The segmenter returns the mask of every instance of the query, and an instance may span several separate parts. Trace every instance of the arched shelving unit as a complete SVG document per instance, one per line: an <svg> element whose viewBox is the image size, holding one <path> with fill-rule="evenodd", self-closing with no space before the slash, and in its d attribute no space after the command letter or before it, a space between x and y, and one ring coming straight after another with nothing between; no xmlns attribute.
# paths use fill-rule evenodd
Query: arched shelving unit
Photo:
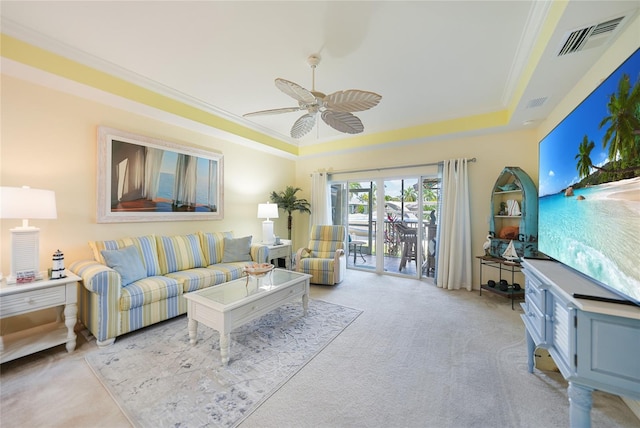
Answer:
<svg viewBox="0 0 640 428"><path fill-rule="evenodd" d="M521 257L532 257L536 255L538 244L538 193L535 185L529 176L519 167L505 167L497 179L492 189L491 202L492 210L489 223L489 232L491 239L490 254L495 257L501 258L509 243L513 239L507 238L501 238L501 232L517 227L518 231L513 240L517 254ZM510 200L516 201L520 214L509 213L507 208Z"/></svg>

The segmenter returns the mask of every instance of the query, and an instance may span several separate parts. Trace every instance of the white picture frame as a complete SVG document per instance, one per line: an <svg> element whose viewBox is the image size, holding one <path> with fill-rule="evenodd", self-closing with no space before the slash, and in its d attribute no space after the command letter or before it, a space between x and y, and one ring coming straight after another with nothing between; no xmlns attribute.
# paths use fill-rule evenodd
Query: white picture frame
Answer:
<svg viewBox="0 0 640 428"><path fill-rule="evenodd" d="M97 223L212 220L220 220L224 219L223 200L223 155L219 153L143 136L107 127L98 127Z"/></svg>

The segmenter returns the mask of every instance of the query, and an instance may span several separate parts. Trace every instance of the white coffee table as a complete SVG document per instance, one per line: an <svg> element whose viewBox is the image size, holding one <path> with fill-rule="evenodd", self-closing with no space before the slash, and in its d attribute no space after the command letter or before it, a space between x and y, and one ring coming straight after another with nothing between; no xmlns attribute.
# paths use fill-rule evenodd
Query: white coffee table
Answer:
<svg viewBox="0 0 640 428"><path fill-rule="evenodd" d="M248 284L246 277L208 288L185 294L187 301L188 330L191 345L196 343L198 322L216 330L220 333L220 349L222 365L228 364L229 358L230 332L235 329L275 309L284 303L301 297L304 314L306 317L308 306L309 287L311 275L275 268L272 272L261 278L249 277Z"/></svg>

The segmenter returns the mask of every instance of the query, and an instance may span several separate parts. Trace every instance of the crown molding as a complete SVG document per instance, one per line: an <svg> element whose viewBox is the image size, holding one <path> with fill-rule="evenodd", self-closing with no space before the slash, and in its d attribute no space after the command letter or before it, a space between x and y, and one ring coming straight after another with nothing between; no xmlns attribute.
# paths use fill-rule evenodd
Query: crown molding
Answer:
<svg viewBox="0 0 640 428"><path fill-rule="evenodd" d="M38 32L20 25L2 16L1 21L2 33L43 50L67 59L73 62L99 71L160 95L174 100L206 113L275 139L291 147L291 149L284 152L296 152L299 144L291 138L255 123L231 114L204 101L181 92L113 63L107 61L46 36ZM233 136L233 133L226 133L222 130L217 130L228 136ZM78 85L84 85L78 81ZM96 89L101 91L101 87Z"/></svg>

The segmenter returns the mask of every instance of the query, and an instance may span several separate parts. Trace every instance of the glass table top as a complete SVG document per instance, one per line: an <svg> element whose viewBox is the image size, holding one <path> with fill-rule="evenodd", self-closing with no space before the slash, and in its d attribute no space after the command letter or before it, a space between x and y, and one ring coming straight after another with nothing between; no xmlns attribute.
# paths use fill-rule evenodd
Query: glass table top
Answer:
<svg viewBox="0 0 640 428"><path fill-rule="evenodd" d="M213 303L213 306L229 306L244 300L256 297L266 293L272 292L285 286L291 284L292 281L301 281L311 276L306 274L282 269L276 269L261 277L246 276L232 281L193 292L185 294L185 298L197 300L205 299Z"/></svg>

